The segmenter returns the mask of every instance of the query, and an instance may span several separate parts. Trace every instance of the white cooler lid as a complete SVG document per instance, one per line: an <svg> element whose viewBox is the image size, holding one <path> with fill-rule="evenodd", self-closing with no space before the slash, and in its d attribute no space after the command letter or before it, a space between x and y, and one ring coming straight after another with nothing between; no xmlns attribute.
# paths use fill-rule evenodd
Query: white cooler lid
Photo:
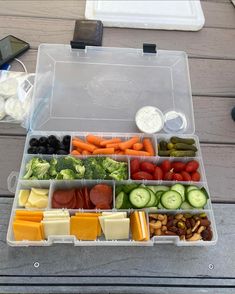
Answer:
<svg viewBox="0 0 235 294"><path fill-rule="evenodd" d="M71 49L70 45L43 44L39 46L35 83L30 122L30 129L36 131L77 131L100 132L139 132L135 123L135 115L140 108L146 106L153 106L160 109L168 120L164 127L166 132L173 133L177 124L184 124L182 128L175 132L191 134L195 131L193 107L187 56L185 52L160 50L155 53L143 53L143 49L92 47L86 47L86 49ZM178 117L174 117L175 112L181 115Z"/></svg>
<svg viewBox="0 0 235 294"><path fill-rule="evenodd" d="M98 19L102 21L105 26L112 27L122 27L135 28L154 29L177 30L184 30L195 31L200 30L203 26L205 21L203 12L201 7L200 0L166 0L144 1L140 1L100 0L95 0L93 1L86 1L86 6L85 17L88 19Z"/></svg>

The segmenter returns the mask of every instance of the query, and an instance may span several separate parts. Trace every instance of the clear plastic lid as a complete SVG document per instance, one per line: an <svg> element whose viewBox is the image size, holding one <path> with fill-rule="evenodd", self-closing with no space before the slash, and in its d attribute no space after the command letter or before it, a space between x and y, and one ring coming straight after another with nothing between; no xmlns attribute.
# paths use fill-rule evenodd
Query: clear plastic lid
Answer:
<svg viewBox="0 0 235 294"><path fill-rule="evenodd" d="M33 101L30 120L30 129L44 131L78 131L101 132L139 132L134 119L138 110L145 106L153 106L159 108L164 115L164 125L161 132L193 134L195 130L191 90L187 56L185 52L175 51L158 50L156 54L150 53L143 53L143 49L92 47L86 47L86 49L71 49L70 45L42 44L39 48Z"/></svg>

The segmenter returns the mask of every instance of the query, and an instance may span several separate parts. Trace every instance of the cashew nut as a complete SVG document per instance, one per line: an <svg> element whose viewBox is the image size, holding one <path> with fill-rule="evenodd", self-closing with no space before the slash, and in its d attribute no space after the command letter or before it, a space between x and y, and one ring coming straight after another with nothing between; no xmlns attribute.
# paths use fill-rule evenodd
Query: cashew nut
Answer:
<svg viewBox="0 0 235 294"><path fill-rule="evenodd" d="M160 229L162 225L163 224L159 221L158 221L154 223L150 222L149 226L151 227L149 228L152 228L156 230L156 229Z"/></svg>
<svg viewBox="0 0 235 294"><path fill-rule="evenodd" d="M187 240L190 241L196 241L201 240L201 235L197 233L194 233L192 237Z"/></svg>
<svg viewBox="0 0 235 294"><path fill-rule="evenodd" d="M161 229L156 229L155 231L155 235L160 236L162 234Z"/></svg>
<svg viewBox="0 0 235 294"><path fill-rule="evenodd" d="M163 221L165 217L163 216L165 215L159 214L158 213L157 219L161 221Z"/></svg>
<svg viewBox="0 0 235 294"><path fill-rule="evenodd" d="M193 232L198 228L200 224L200 220L198 220L195 225L192 229L192 233Z"/></svg>
<svg viewBox="0 0 235 294"><path fill-rule="evenodd" d="M164 227L167 223L167 215L164 215L164 219L162 221L162 225L164 225Z"/></svg>
<svg viewBox="0 0 235 294"><path fill-rule="evenodd" d="M207 228L203 226L200 226L197 232L199 234L203 233L201 232L203 231Z"/></svg>

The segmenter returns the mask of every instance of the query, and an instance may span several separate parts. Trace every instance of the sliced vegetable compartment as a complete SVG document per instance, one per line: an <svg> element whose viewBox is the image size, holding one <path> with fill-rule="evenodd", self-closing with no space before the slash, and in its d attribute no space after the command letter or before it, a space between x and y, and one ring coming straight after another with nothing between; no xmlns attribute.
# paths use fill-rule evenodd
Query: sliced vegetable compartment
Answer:
<svg viewBox="0 0 235 294"><path fill-rule="evenodd" d="M112 210L115 197L114 199L114 191L113 184L108 181L97 182L91 181L53 181L52 186L50 193L50 207L53 209L60 209L65 208L69 209L92 210Z"/></svg>
<svg viewBox="0 0 235 294"><path fill-rule="evenodd" d="M161 135L157 136L157 143L158 155L162 157L193 157L200 156L200 150L199 143L197 137L193 135L191 136L180 136Z"/></svg>
<svg viewBox="0 0 235 294"><path fill-rule="evenodd" d="M41 134L33 135L31 134L28 139L26 145L27 146L26 151L27 154L45 154L52 155L50 154L64 155L68 155L70 152L71 136L66 134L62 135L55 134L45 135L46 134L39 135Z"/></svg>
<svg viewBox="0 0 235 294"><path fill-rule="evenodd" d="M158 157L154 159L146 158L140 157L142 158L130 158L130 174L132 180L146 180L167 181L194 182L205 181L205 175L202 163L201 158L166 158Z"/></svg>
<svg viewBox="0 0 235 294"><path fill-rule="evenodd" d="M98 179L105 180L114 180L119 181L128 179L128 159L124 157L99 157L101 156L93 157L77 157L69 155L67 156L59 156L39 155L41 156L26 155L24 158L24 166L21 171L20 178L24 180L68 180L87 179L94 180Z"/></svg>
<svg viewBox="0 0 235 294"><path fill-rule="evenodd" d="M152 156L156 155L156 151L154 138L138 134L134 134L129 136L124 136L96 134L88 134L85 136L72 136L72 148L71 155L115 155L140 156Z"/></svg>
<svg viewBox="0 0 235 294"><path fill-rule="evenodd" d="M156 185L154 182L147 182L149 183L138 181L140 182L120 183L115 184L115 209L136 209L165 210L179 210L177 209L185 210L206 209L211 207L211 204L208 193L208 189L206 188L200 183L196 185L185 185L178 183L173 184L169 182L166 182L165 185L161 184Z"/></svg>
<svg viewBox="0 0 235 294"><path fill-rule="evenodd" d="M175 243L178 245L182 244L187 245L205 245L202 243L210 243L207 245L213 245L216 241L217 237L215 229L211 220L212 214L210 211L204 211L202 212L199 211L195 212L185 212L179 213L175 212L159 213L148 213L149 220L149 224L150 236L151 240L155 243Z"/></svg>

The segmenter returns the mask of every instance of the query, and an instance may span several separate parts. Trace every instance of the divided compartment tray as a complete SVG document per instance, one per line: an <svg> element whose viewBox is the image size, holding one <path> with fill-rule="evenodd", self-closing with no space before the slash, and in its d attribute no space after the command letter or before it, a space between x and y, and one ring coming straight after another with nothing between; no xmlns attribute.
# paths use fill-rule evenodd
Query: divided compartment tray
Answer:
<svg viewBox="0 0 235 294"><path fill-rule="evenodd" d="M147 225L149 220L149 213L155 213L172 214L188 212L193 214L198 213L205 212L211 222L213 237L211 241L181 241L178 236L157 236L153 237L148 241L133 241L131 238L131 231L129 240L118 240L106 241L103 236L94 241L81 241L76 239L75 236L49 236L48 240L40 241L15 241L13 235L12 224L16 209L25 209L18 207L18 196L20 188L29 189L33 187L42 188L49 188L48 207L44 210L51 210L51 200L53 191L57 188L69 188L85 186L92 186L98 183L107 183L113 187L113 208L109 211L123 211L115 209L115 190L118 185L123 184L129 184L133 182L140 183L147 185L162 185L171 186L176 183L180 183L190 185L195 185L201 187L205 187L209 193L203 162L201 155L200 145L197 136L193 135L176 135L185 138L189 137L195 139L198 150L195 157L191 158L185 157L161 157L157 155L150 157L138 157L139 159L155 163L160 163L165 159L172 161L187 161L195 159L199 162L199 171L201 175L201 182L196 182L156 181L135 181L131 179L130 170L130 160L137 156L115 155L107 155L110 157L120 161L126 161L128 165L128 179L117 183L113 180L88 180L84 179L80 180L23 180L22 178L25 172L25 165L31 158L37 156L45 159L49 159L53 157L60 157L63 155L47 155L27 154L27 149L29 145L29 140L34 137L54 135L60 138L65 135L75 136L83 138L89 133L85 132L47 132L42 131L38 132L29 132L26 139L25 147L17 186L7 235L7 241L10 246L48 246L54 243L71 243L77 246L96 246L100 245L105 246L150 246L155 244L170 243L180 246L205 246L214 245L217 241L217 235L213 212L210 198L204 210L190 210L186 211L180 210L161 210L153 211L147 208L140 209L146 211L147 221ZM173 134L146 135L137 133L92 133L106 138L119 137L123 139L127 139L135 135L142 137L150 137L153 143L156 155L159 140L164 139L169 139ZM72 216L76 211L87 212L91 211L95 212L95 210L75 209L68 209ZM129 208L127 211L128 215L134 210ZM80 155L79 158L83 158L88 156ZM107 211L109 210L96 210L99 212ZM105 155L94 155L97 157ZM70 151L73 149L70 145Z"/></svg>

